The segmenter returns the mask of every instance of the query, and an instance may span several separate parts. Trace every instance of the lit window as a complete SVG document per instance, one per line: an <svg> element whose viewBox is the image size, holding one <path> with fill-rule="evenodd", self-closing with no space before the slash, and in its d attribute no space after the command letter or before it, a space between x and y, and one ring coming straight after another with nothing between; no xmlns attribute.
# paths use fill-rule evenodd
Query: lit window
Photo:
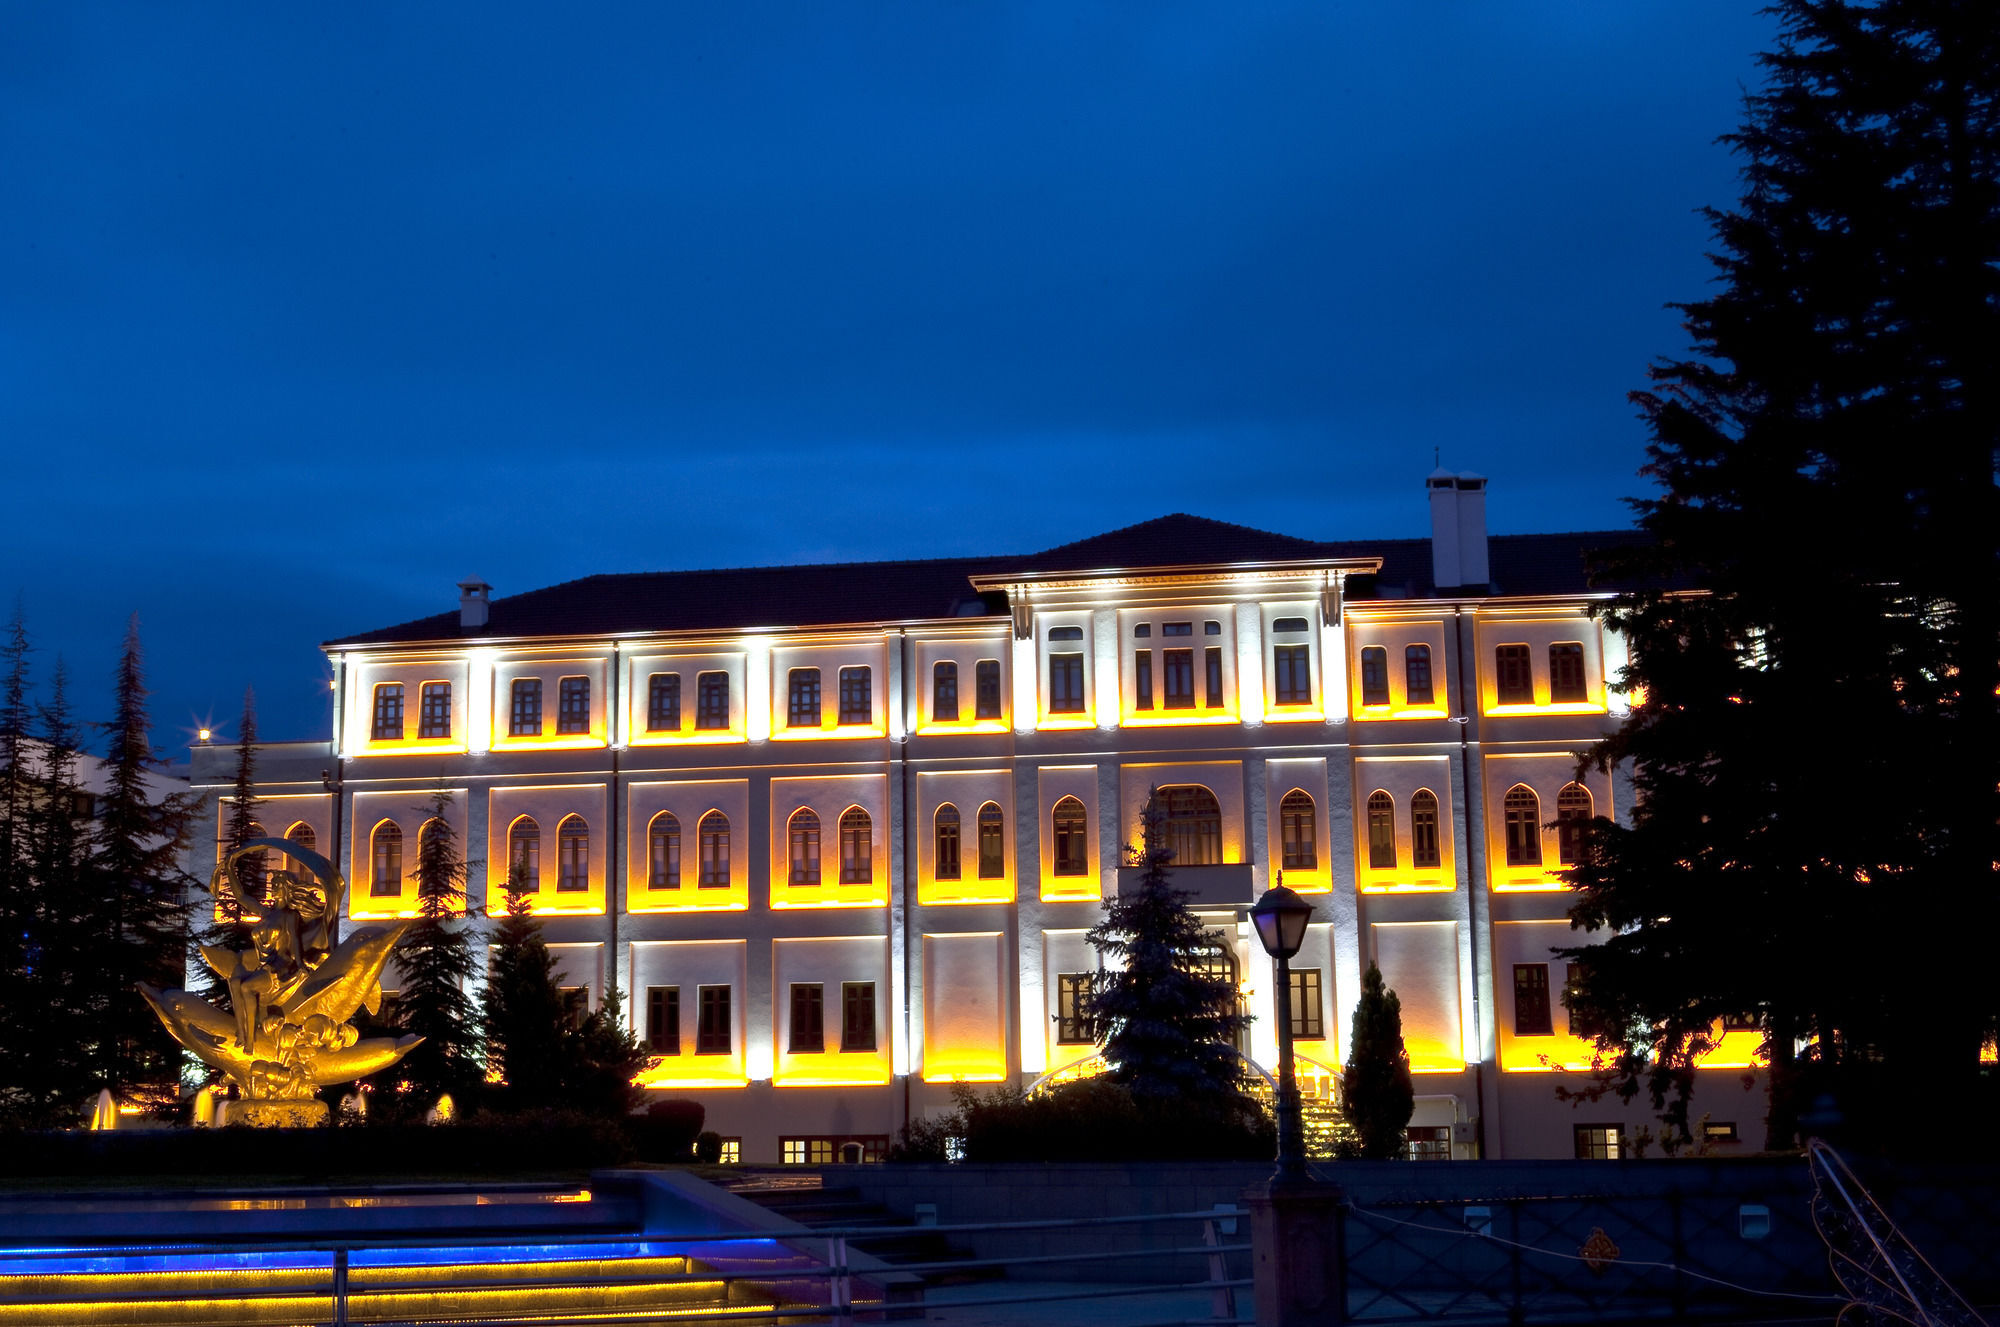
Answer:
<svg viewBox="0 0 2000 1327"><path fill-rule="evenodd" d="M1413 794L1411 801L1412 862L1416 869L1435 869L1441 866L1439 830L1439 806L1437 796L1427 788Z"/></svg>
<svg viewBox="0 0 2000 1327"><path fill-rule="evenodd" d="M1367 804L1367 833L1370 870L1394 870L1397 865L1394 800L1390 794L1381 789L1370 794Z"/></svg>
<svg viewBox="0 0 2000 1327"><path fill-rule="evenodd" d="M999 720L1002 715L1000 664L998 660L981 660L976 665L976 718L980 720Z"/></svg>
<svg viewBox="0 0 2000 1327"><path fill-rule="evenodd" d="M790 988L790 1012L788 1054L815 1054L824 1052L823 986L818 983L791 983Z"/></svg>
<svg viewBox="0 0 2000 1327"><path fill-rule="evenodd" d="M1515 1012L1514 1031L1515 1036L1543 1036L1553 1034L1547 964L1517 964L1513 967Z"/></svg>
<svg viewBox="0 0 2000 1327"><path fill-rule="evenodd" d="M700 730L727 730L730 722L729 678L726 672L712 671L699 674L697 682L697 703L696 728Z"/></svg>
<svg viewBox="0 0 2000 1327"><path fill-rule="evenodd" d="M1317 866L1316 841L1316 814L1315 805L1310 795L1299 789L1293 789L1284 796L1281 805L1282 867L1291 870L1315 870Z"/></svg>
<svg viewBox="0 0 2000 1327"><path fill-rule="evenodd" d="M721 888L729 886L731 873L730 854L730 827L726 816L719 811L709 811L698 824L699 888Z"/></svg>
<svg viewBox="0 0 2000 1327"><path fill-rule="evenodd" d="M1588 701L1588 690L1585 676L1583 647L1581 643L1565 642L1551 645L1549 650L1551 701L1557 703L1581 703Z"/></svg>
<svg viewBox="0 0 2000 1327"><path fill-rule="evenodd" d="M1535 793L1524 785L1517 785L1506 794L1503 805L1507 865L1512 866L1539 866L1542 861L1539 802Z"/></svg>
<svg viewBox="0 0 2000 1327"><path fill-rule="evenodd" d="M558 733L567 735L586 734L590 732L590 683L588 677L564 677L559 683Z"/></svg>
<svg viewBox="0 0 2000 1327"><path fill-rule="evenodd" d="M1222 651L1219 647L1205 647L1204 652L1205 680L1205 708L1217 710L1226 708L1226 698L1224 694Z"/></svg>
<svg viewBox="0 0 2000 1327"><path fill-rule="evenodd" d="M981 807L978 817L978 850L979 854L978 873L981 879L1004 879L1004 814L996 803L988 802Z"/></svg>
<svg viewBox="0 0 2000 1327"><path fill-rule="evenodd" d="M841 878L843 884L866 883L872 882L872 827L869 815L859 807L852 807L843 814L839 824L841 855Z"/></svg>
<svg viewBox="0 0 2000 1327"><path fill-rule="evenodd" d="M1211 790L1199 785L1161 787L1157 792L1163 812L1165 838L1175 866L1218 865L1222 863L1221 810Z"/></svg>
<svg viewBox="0 0 2000 1327"><path fill-rule="evenodd" d="M1273 648L1276 705L1310 705L1313 697L1310 667L1310 647L1305 645L1278 645Z"/></svg>
<svg viewBox="0 0 2000 1327"><path fill-rule="evenodd" d="M734 1165L741 1164L741 1137L726 1137L721 1139L718 1164Z"/></svg>
<svg viewBox="0 0 2000 1327"><path fill-rule="evenodd" d="M374 689L373 719L370 740L379 741L401 740L403 734L403 686L399 683L378 684Z"/></svg>
<svg viewBox="0 0 2000 1327"><path fill-rule="evenodd" d="M960 816L955 806L948 803L939 807L934 818L935 830L934 878L938 880L957 880L961 878L960 853Z"/></svg>
<svg viewBox="0 0 2000 1327"><path fill-rule="evenodd" d="M1361 671L1362 703L1367 706L1387 706L1390 702L1390 696L1387 672L1387 650L1378 646L1369 646L1360 651Z"/></svg>
<svg viewBox="0 0 2000 1327"><path fill-rule="evenodd" d="M1573 781L1565 786L1558 793L1556 822L1558 862L1565 867L1575 865L1580 859L1580 849L1585 828L1592 815L1592 798L1588 790Z"/></svg>
<svg viewBox="0 0 2000 1327"><path fill-rule="evenodd" d="M377 897L400 895L403 876L402 857L403 836L399 826L394 821L382 821L371 833L371 895Z"/></svg>
<svg viewBox="0 0 2000 1327"><path fill-rule="evenodd" d="M1526 644L1505 644L1497 647L1495 651L1497 700L1501 704L1532 704L1534 699L1532 672L1529 648Z"/></svg>
<svg viewBox="0 0 2000 1327"><path fill-rule="evenodd" d="M1094 1042L1094 1027L1089 1011L1089 1000L1094 978L1089 972L1058 975L1056 1024L1058 1044L1089 1044Z"/></svg>
<svg viewBox="0 0 2000 1327"><path fill-rule="evenodd" d="M670 986L647 987L647 1009L646 1038L649 1049L657 1055L680 1055L680 1023L679 988Z"/></svg>
<svg viewBox="0 0 2000 1327"><path fill-rule="evenodd" d="M1322 974L1319 968L1295 969L1289 969L1290 985L1290 1021L1292 1037L1303 1039L1324 1039L1322 988Z"/></svg>
<svg viewBox="0 0 2000 1327"><path fill-rule="evenodd" d="M662 812L653 818L649 826L649 888L657 890L678 890L681 886L681 829L679 821L672 813Z"/></svg>
<svg viewBox="0 0 2000 1327"><path fill-rule="evenodd" d="M1451 1161L1451 1128L1447 1125L1435 1126L1410 1126L1405 1129L1408 1159L1415 1161Z"/></svg>
<svg viewBox="0 0 2000 1327"><path fill-rule="evenodd" d="M819 668L796 668L790 670L788 676L788 697L787 726L794 728L819 728L822 722L821 676Z"/></svg>
<svg viewBox="0 0 2000 1327"><path fill-rule="evenodd" d="M510 882L520 892L535 892L539 890L540 877L539 854L539 826L533 818L524 816L514 821L509 830L509 856Z"/></svg>
<svg viewBox="0 0 2000 1327"><path fill-rule="evenodd" d="M1149 649L1136 650L1134 655L1135 683L1135 710L1146 711L1154 708L1152 654Z"/></svg>
<svg viewBox="0 0 2000 1327"><path fill-rule="evenodd" d="M1074 797L1066 796L1055 805L1052 815L1054 856L1054 876L1085 876L1089 874L1087 860L1087 820L1082 803Z"/></svg>
<svg viewBox="0 0 2000 1327"><path fill-rule="evenodd" d="M510 736L540 736L542 731L542 691L540 679L522 678L513 680L511 687Z"/></svg>
<svg viewBox="0 0 2000 1327"><path fill-rule="evenodd" d="M565 818L558 826L559 850L557 892L581 892L589 889L589 835L586 822L580 817L572 815Z"/></svg>
<svg viewBox="0 0 2000 1327"><path fill-rule="evenodd" d="M842 1052L874 1052L877 1048L875 982L849 982L842 985L843 1022L841 1048Z"/></svg>
<svg viewBox="0 0 2000 1327"><path fill-rule="evenodd" d="M451 735L451 687L449 682L426 682L421 688L419 735L420 739L448 739Z"/></svg>
<svg viewBox="0 0 2000 1327"><path fill-rule="evenodd" d="M696 1055L726 1055L732 1053L733 1033L731 1007L731 988L725 984L698 987L698 1013L696 1047Z"/></svg>
<svg viewBox="0 0 2000 1327"><path fill-rule="evenodd" d="M871 668L863 666L842 668L839 674L839 724L844 725L866 725L873 721Z"/></svg>
<svg viewBox="0 0 2000 1327"><path fill-rule="evenodd" d="M1575 1158L1583 1160L1619 1160L1623 1154L1621 1126L1614 1124L1604 1125L1574 1125Z"/></svg>
<svg viewBox="0 0 2000 1327"><path fill-rule="evenodd" d="M1193 709L1196 703L1193 658L1193 649L1165 649L1163 653L1163 675L1164 707L1170 710Z"/></svg>
<svg viewBox="0 0 2000 1327"><path fill-rule="evenodd" d="M799 809L788 822L788 845L789 879L791 885L817 887L822 883L821 851L821 825L816 813L809 809Z"/></svg>
<svg viewBox="0 0 2000 1327"><path fill-rule="evenodd" d="M1428 706L1436 703L1432 674L1430 646L1421 644L1407 646L1405 652L1406 704L1413 706Z"/></svg>
<svg viewBox="0 0 2000 1327"><path fill-rule="evenodd" d="M931 718L937 722L955 722L959 721L958 670L956 662L940 661L933 666L933 694Z"/></svg>
<svg viewBox="0 0 2000 1327"><path fill-rule="evenodd" d="M678 732L681 727L680 677L678 673L650 675L648 692L647 728L649 732Z"/></svg>

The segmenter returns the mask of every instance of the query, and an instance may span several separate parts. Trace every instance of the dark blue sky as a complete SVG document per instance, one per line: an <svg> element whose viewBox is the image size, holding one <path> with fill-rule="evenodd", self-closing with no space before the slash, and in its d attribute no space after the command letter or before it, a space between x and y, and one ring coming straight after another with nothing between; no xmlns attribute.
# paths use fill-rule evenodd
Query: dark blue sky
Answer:
<svg viewBox="0 0 2000 1327"><path fill-rule="evenodd" d="M323 639L451 607L457 578L478 573L503 594L602 571L1032 550L1178 509L1321 539L1424 534L1421 479L1433 459L1490 473L1497 532L1623 525L1644 439L1623 394L1683 341L1666 301L1699 296L1709 278L1698 206L1734 198L1734 164L1713 138L1732 127L1768 28L1749 2L1436 4L748 3L626 6L43 4L0 4L0 439L6 455L0 589L22 597L43 673L59 651L77 672L80 707L100 716L125 616L140 613L165 743L212 714L223 733L254 682L267 738L325 736Z"/></svg>

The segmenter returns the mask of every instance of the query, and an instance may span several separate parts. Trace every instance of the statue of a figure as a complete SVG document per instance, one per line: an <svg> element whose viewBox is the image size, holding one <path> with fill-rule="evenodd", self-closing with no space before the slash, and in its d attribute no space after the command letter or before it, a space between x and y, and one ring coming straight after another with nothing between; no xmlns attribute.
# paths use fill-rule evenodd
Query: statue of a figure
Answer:
<svg viewBox="0 0 2000 1327"><path fill-rule="evenodd" d="M361 1038L349 1021L357 1009L379 1010L381 972L408 923L359 929L336 947L332 942L345 886L329 860L286 839L254 838L228 854L210 881L210 892L220 899L226 890L255 917L250 926L251 948L240 953L223 946L201 946L202 957L227 985L233 1010L228 1013L185 991L160 991L141 983L139 990L180 1044L235 1082L243 1099L229 1111L230 1118L256 1124L309 1125L324 1122L328 1108L314 1097L321 1086L357 1079L395 1063L423 1040L417 1036ZM310 880L284 870L272 873L264 900L245 899L237 867L243 857L266 851L280 853L307 868Z"/></svg>

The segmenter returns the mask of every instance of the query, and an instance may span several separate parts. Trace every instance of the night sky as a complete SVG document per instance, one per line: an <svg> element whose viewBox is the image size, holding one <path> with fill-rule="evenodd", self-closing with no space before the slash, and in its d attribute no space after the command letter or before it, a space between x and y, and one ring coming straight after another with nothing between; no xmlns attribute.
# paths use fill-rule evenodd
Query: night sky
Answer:
<svg viewBox="0 0 2000 1327"><path fill-rule="evenodd" d="M265 738L326 736L325 639L454 607L456 580L476 573L506 594L598 572L1034 550L1179 509L1317 539L1427 534L1421 481L1433 460L1489 473L1496 532L1621 526L1645 439L1624 394L1684 341L1667 301L1700 297L1711 275L1699 206L1733 200L1736 165L1721 146L1770 32L1752 2L1301 4L908 3L170 5L0 2L0 592L24 605L41 677L64 654L85 717L102 717L126 616L141 615L161 743L176 748L206 719L228 738L245 684L256 685Z"/></svg>

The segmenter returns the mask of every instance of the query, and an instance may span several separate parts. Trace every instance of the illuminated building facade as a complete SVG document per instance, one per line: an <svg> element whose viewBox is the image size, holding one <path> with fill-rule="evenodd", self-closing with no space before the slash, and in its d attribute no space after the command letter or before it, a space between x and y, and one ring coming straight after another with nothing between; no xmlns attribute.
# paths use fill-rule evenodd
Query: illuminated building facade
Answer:
<svg viewBox="0 0 2000 1327"><path fill-rule="evenodd" d="M474 868L473 901L498 913L510 866L526 872L567 982L593 1003L615 982L634 1028L661 1056L648 1087L705 1102L710 1126L757 1162L873 1155L908 1117L945 1104L952 1081L1029 1083L1085 1064L1095 1049L1074 997L1097 960L1085 942L1155 788L1168 815L1177 883L1214 927L1216 965L1234 976L1255 1019L1242 1050L1261 1067L1276 1059L1270 969L1245 914L1277 873L1321 910L1294 970L1294 1031L1305 1071L1336 1067L1364 965L1373 959L1399 995L1419 1093L1412 1137L1427 1156L1570 1156L1637 1133L1644 1110L1556 1103L1556 1071L1587 1066L1589 1046L1568 1035L1553 945L1573 943L1557 873L1572 854L1572 821L1626 811L1630 788L1617 777L1576 777L1576 753L1618 722L1623 642L1590 617L1584 553L1636 537L1631 532L1487 537L1483 478L1438 472L1429 478L1432 538L1329 544L1175 515L1029 556L594 577L502 599L467 581L456 612L328 643L336 693L332 742L266 745L259 762L266 830L334 846L350 877L352 918L411 916L416 841L441 778ZM1704 1077L1695 1113L1748 1128L1764 1109L1739 1086L1749 1053L1732 1038L1714 1058L1740 1071ZM198 748L194 780L217 827L224 823L234 753Z"/></svg>

